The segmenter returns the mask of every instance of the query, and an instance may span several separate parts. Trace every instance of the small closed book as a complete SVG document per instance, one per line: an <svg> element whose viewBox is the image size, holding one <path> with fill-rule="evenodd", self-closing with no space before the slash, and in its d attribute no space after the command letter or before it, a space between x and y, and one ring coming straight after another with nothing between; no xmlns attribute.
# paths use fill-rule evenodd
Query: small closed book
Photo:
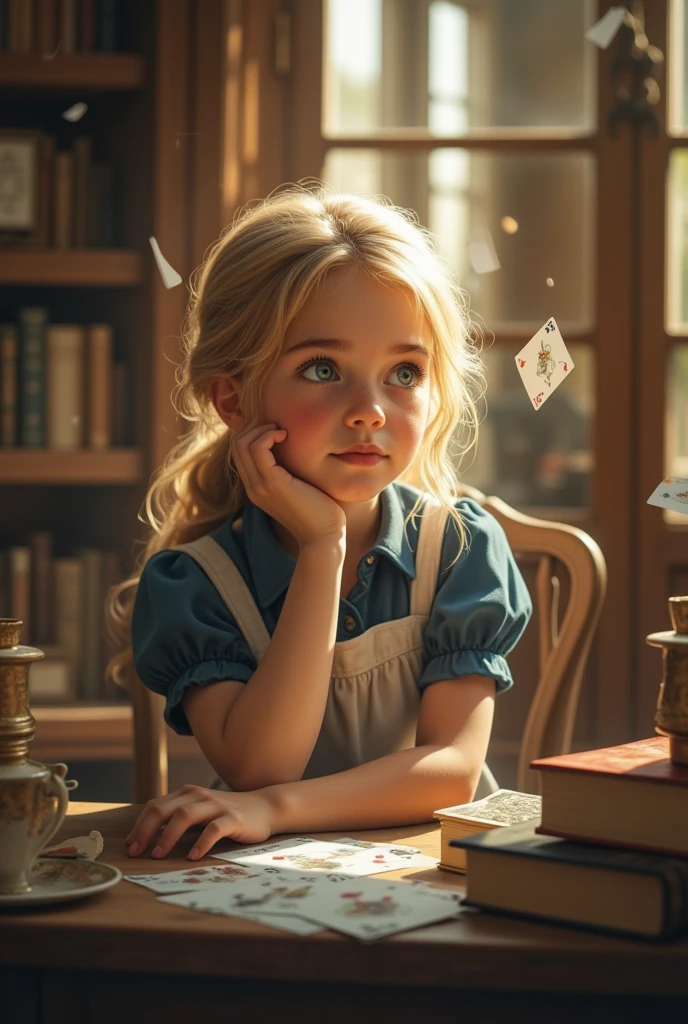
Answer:
<svg viewBox="0 0 688 1024"><path fill-rule="evenodd" d="M688 855L688 770L672 763L669 753L669 739L658 736L617 746L573 753L535 760L530 766L541 775L542 819L538 832L577 841L624 847L671 855Z"/></svg>
<svg viewBox="0 0 688 1024"><path fill-rule="evenodd" d="M618 849L580 844L537 834L534 823L525 822L451 842L465 851L467 856L466 903L485 909L595 930L654 940L665 940L688 931L688 861Z"/></svg>
<svg viewBox="0 0 688 1024"><path fill-rule="evenodd" d="M449 844L451 840L533 819L539 821L541 806L540 795L528 794L510 790L500 789L483 799L434 811L432 815L440 820L441 832L441 857L437 867L442 869L463 873L466 869L465 851Z"/></svg>

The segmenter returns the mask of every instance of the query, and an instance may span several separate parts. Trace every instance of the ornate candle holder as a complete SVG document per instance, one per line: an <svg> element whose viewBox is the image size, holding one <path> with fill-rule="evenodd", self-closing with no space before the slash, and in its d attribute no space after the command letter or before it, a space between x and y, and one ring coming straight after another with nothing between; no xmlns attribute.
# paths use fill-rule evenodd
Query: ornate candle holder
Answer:
<svg viewBox="0 0 688 1024"><path fill-rule="evenodd" d="M662 648L663 674L659 690L657 708L654 719L656 732L670 738L670 759L677 765L688 766L688 596L668 598L669 612L674 631L652 633L645 638L648 645Z"/></svg>

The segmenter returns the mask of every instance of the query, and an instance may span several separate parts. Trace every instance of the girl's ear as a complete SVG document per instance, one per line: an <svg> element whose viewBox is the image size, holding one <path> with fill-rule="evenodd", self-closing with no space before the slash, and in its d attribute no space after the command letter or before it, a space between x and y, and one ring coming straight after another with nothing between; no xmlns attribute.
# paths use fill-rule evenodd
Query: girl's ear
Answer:
<svg viewBox="0 0 688 1024"><path fill-rule="evenodd" d="M236 432L241 431L244 426L244 416L241 406L241 386L237 378L229 377L224 377L214 381L210 387L211 399L218 415L226 425Z"/></svg>

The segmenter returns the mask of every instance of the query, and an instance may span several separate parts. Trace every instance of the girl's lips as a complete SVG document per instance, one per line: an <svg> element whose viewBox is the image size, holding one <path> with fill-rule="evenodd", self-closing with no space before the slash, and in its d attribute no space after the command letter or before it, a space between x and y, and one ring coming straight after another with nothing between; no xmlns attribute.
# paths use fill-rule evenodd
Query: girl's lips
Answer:
<svg viewBox="0 0 688 1024"><path fill-rule="evenodd" d="M364 466L373 466L383 460L386 456L373 453L368 454L356 452L344 453L336 456L336 457L350 464Z"/></svg>

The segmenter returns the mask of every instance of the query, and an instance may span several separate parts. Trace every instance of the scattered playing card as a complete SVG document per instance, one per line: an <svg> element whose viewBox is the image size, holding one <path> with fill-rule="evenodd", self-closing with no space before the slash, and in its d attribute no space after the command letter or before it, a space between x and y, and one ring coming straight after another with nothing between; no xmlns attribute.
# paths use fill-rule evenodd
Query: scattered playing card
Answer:
<svg viewBox="0 0 688 1024"><path fill-rule="evenodd" d="M647 500L648 504L665 508L688 515L688 478L667 477L660 483L652 494Z"/></svg>
<svg viewBox="0 0 688 1024"><path fill-rule="evenodd" d="M420 867L434 867L438 860L411 848L386 844L363 844L355 840L329 841L306 840L303 836L258 847L210 855L217 858L246 866L266 866L310 872L334 873L339 872L349 876L364 876L390 871L409 866Z"/></svg>
<svg viewBox="0 0 688 1024"><path fill-rule="evenodd" d="M535 409L539 409L575 366L566 348L554 318L550 318L519 353L515 358L516 365L530 399Z"/></svg>
<svg viewBox="0 0 688 1024"><path fill-rule="evenodd" d="M620 6L613 6L592 26L585 32L585 39L599 47L605 49L609 46L624 22L626 14L626 8Z"/></svg>
<svg viewBox="0 0 688 1024"><path fill-rule="evenodd" d="M311 935L323 930L323 926L296 915L264 913L255 914L245 911L238 915L232 908L226 891L202 889L197 892L176 894L158 897L160 902L208 913L230 916L240 916L245 919L254 920L266 925L298 935Z"/></svg>
<svg viewBox="0 0 688 1024"><path fill-rule="evenodd" d="M293 883L280 879L254 878L226 889L213 890L214 904L228 914L262 920L264 910L273 915L275 923L279 914L297 915L310 921L362 940L368 941L455 917L461 905L461 894L438 890L430 894L422 887L402 882L388 882L378 879L360 878L330 879L325 876L311 878L307 875L294 877ZM208 896L208 890L203 890L200 897L205 900Z"/></svg>
<svg viewBox="0 0 688 1024"><path fill-rule="evenodd" d="M165 259L154 236L149 238L156 262L165 286L168 290L177 286L182 282L182 278L178 273Z"/></svg>
<svg viewBox="0 0 688 1024"><path fill-rule="evenodd" d="M83 102L76 102L73 106L62 112L62 117L67 120L73 123L77 122L84 116L88 109L88 105Z"/></svg>
<svg viewBox="0 0 688 1024"><path fill-rule="evenodd" d="M202 866L174 871L147 874L125 875L123 879L141 885L157 893L177 893L194 892L198 889L255 877L262 869L250 870L233 864L223 865Z"/></svg>
<svg viewBox="0 0 688 1024"><path fill-rule="evenodd" d="M476 229L474 237L468 244L467 248L470 263L475 272L479 274L489 273L499 269L501 265L490 232L484 228Z"/></svg>

